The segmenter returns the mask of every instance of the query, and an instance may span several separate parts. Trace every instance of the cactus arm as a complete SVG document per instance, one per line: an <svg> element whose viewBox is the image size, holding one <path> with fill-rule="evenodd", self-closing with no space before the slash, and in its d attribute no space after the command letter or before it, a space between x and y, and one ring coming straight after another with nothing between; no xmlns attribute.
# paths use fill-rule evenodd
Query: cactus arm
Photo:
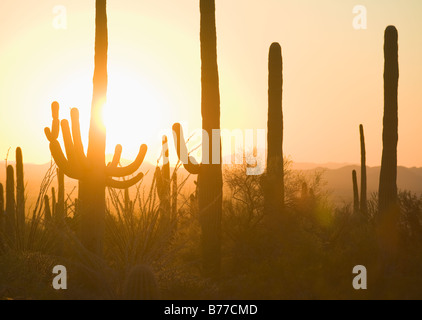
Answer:
<svg viewBox="0 0 422 320"><path fill-rule="evenodd" d="M180 124L176 122L173 126L173 135L174 137L177 154L180 160L183 164L185 168L189 173L194 174L199 174L200 165L193 157L189 156L188 155L187 147L184 139L183 130Z"/></svg>
<svg viewBox="0 0 422 320"><path fill-rule="evenodd" d="M107 176L120 177L124 177L133 174L142 164L144 160L147 150L147 146L145 145L141 145L139 152L135 160L129 165L125 167L121 167L113 166L115 158L113 156L113 160L112 165L106 167L106 174ZM120 158L120 155L117 157ZM120 149L120 153L121 155L121 151Z"/></svg>
<svg viewBox="0 0 422 320"><path fill-rule="evenodd" d="M66 154L68 160L71 165L76 164L77 160L75 154L75 150L72 138L68 120L61 120L61 125Z"/></svg>
<svg viewBox="0 0 422 320"><path fill-rule="evenodd" d="M122 147L119 143L117 146L116 144L115 151L113 157L112 162L110 162L106 167L117 168L118 165L120 161L122 152Z"/></svg>
<svg viewBox="0 0 422 320"><path fill-rule="evenodd" d="M130 179L125 181L121 181L115 180L109 177L107 177L106 182L106 186L111 188L120 189L126 189L131 187L136 184L143 179L144 175L143 173L139 173L134 177Z"/></svg>
<svg viewBox="0 0 422 320"><path fill-rule="evenodd" d="M53 102L51 106L53 120L52 121L52 125L51 129L47 127L44 130L45 134L47 138L50 142L57 139L59 135L60 124L59 115L59 105L57 102Z"/></svg>
<svg viewBox="0 0 422 320"><path fill-rule="evenodd" d="M61 148L60 144L57 140L53 140L55 141L50 142L50 150L54 160L58 167L69 177L75 179L80 179L82 176L82 172L79 170L77 170L70 165L68 160L66 158Z"/></svg>

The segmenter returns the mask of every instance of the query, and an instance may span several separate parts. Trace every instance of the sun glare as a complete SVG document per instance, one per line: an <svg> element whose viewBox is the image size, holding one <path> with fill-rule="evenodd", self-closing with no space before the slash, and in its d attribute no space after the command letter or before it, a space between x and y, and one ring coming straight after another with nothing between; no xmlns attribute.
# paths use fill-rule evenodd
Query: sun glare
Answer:
<svg viewBox="0 0 422 320"><path fill-rule="evenodd" d="M168 120L166 114L170 107L163 92L142 76L124 68L115 68L109 70L108 94L107 103L104 109L103 117L107 132L107 153L113 153L116 144L121 144L123 147L123 157L135 157L141 144L155 145L160 143L162 135L166 128Z"/></svg>

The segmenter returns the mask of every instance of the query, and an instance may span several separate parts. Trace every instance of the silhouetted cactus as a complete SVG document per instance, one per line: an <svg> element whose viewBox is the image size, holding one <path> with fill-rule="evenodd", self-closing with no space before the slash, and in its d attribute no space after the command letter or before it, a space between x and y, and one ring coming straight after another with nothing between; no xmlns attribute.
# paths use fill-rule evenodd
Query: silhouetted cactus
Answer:
<svg viewBox="0 0 422 320"><path fill-rule="evenodd" d="M381 213L386 212L397 205L397 154L398 132L398 81L399 77L398 54L398 34L395 26L388 26L385 31L384 55L385 59L384 70L384 107L383 130L383 142L382 159L379 186L379 209Z"/></svg>
<svg viewBox="0 0 422 320"><path fill-rule="evenodd" d="M124 210L125 214L132 213L133 211L133 201L130 199L129 188L125 188L127 189L124 189Z"/></svg>
<svg viewBox="0 0 422 320"><path fill-rule="evenodd" d="M0 249L1 251L4 247L4 245L5 239L4 241L5 227L5 221L4 202L4 193L3 184L0 183Z"/></svg>
<svg viewBox="0 0 422 320"><path fill-rule="evenodd" d="M175 170L172 175L172 188L171 192L172 192L171 211L171 215L174 220L177 221L178 203L178 178L177 173Z"/></svg>
<svg viewBox="0 0 422 320"><path fill-rule="evenodd" d="M56 204L56 196L55 189L53 186L51 189L52 208L51 209L52 216L55 216Z"/></svg>
<svg viewBox="0 0 422 320"><path fill-rule="evenodd" d="M155 173L157 194L158 194L160 201L160 212L163 218L169 221L170 217L171 210L170 201L171 183L170 176L170 169L169 156L168 143L167 136L163 136L162 143L162 157L163 165L161 169L158 165Z"/></svg>
<svg viewBox="0 0 422 320"><path fill-rule="evenodd" d="M80 228L79 235L82 243L90 250L98 255L102 254L105 225L105 190L106 186L114 188L126 189L140 181L143 176L142 172L130 179L123 181L112 179L129 176L135 173L142 163L147 150L146 145L142 145L135 161L127 167L118 167L122 150L121 146L117 144L112 162L106 166L105 159L106 134L101 114L106 99L107 87L107 58L108 40L106 0L96 0L95 60L93 83L93 92L89 133L89 141L86 157L82 143L79 122L79 111L75 108L71 109L71 131L68 120L59 121L59 103L53 102L52 106L52 114L53 120L51 130L46 128L45 133L50 143L51 153L57 165L68 177L79 180L78 206L79 224ZM67 158L65 156L57 139L61 126Z"/></svg>
<svg viewBox="0 0 422 320"><path fill-rule="evenodd" d="M49 201L49 198L47 194L45 195L44 196L44 217L47 222L51 221L52 217L52 213ZM52 203L54 207L54 200Z"/></svg>
<svg viewBox="0 0 422 320"><path fill-rule="evenodd" d="M25 196L23 164L23 160L22 151L19 146L16 150L16 212L17 224L18 232L22 238L24 238L25 224Z"/></svg>
<svg viewBox="0 0 422 320"><path fill-rule="evenodd" d="M57 203L53 201L52 205L55 207L55 211L54 218L58 221L62 221L65 217L65 206L64 199L65 195L64 188L64 175L63 171L59 168L57 168L58 193L57 198Z"/></svg>
<svg viewBox="0 0 422 320"><path fill-rule="evenodd" d="M7 239L12 246L15 242L16 238L16 213L15 198L15 194L14 171L12 166L8 164L7 168L6 179L6 215L5 232Z"/></svg>
<svg viewBox="0 0 422 320"><path fill-rule="evenodd" d="M265 211L267 214L276 213L280 213L284 204L284 183L283 152L282 148L283 142L283 124L282 101L282 87L283 83L282 72L282 59L281 46L277 43L273 43L270 48L269 54L268 101L268 129L267 138L268 142L267 157L267 166L264 185Z"/></svg>
<svg viewBox="0 0 422 320"><path fill-rule="evenodd" d="M360 132L360 136L361 158L361 186L360 207L360 212L364 214L368 213L367 200L367 183L366 162L366 154L365 141L363 125L361 124L359 127Z"/></svg>
<svg viewBox="0 0 422 320"><path fill-rule="evenodd" d="M219 161L213 160L212 153L213 144L220 141L220 104L219 81L217 58L217 42L214 0L200 0L200 14L201 18L200 25L201 59L202 64L201 75L202 98L201 105L203 137L202 161L200 165L193 157L189 157L181 126L177 123L173 125L173 131L175 138L176 148L179 157L182 161L186 170L192 174L198 174L198 200L199 214L202 234L201 239L203 272L204 276L214 276L220 272L221 262L221 228L222 206L222 177L221 154L219 156Z"/></svg>
<svg viewBox="0 0 422 320"><path fill-rule="evenodd" d="M127 300L157 300L159 297L158 292L158 288L154 273L153 272L150 267L143 265L138 265L133 267L129 273L124 284L123 291L123 298Z"/></svg>
<svg viewBox="0 0 422 320"><path fill-rule="evenodd" d="M359 211L359 197L358 190L357 175L356 170L353 170L352 173L353 192L353 209L354 213L358 213Z"/></svg>

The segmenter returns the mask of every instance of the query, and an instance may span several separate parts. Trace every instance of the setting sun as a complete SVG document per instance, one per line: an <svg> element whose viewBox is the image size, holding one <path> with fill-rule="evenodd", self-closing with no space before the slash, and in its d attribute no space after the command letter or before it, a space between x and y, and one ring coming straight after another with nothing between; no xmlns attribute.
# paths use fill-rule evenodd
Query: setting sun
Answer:
<svg viewBox="0 0 422 320"><path fill-rule="evenodd" d="M107 153L112 153L116 144L121 144L123 147L123 158L130 159L135 157L140 145L145 143L149 145L160 145L161 137L167 128L163 127L164 124L169 123L169 110L172 108L162 88L157 87L141 75L119 66L111 66L109 70L108 92L107 103L104 109L103 115L107 133Z"/></svg>

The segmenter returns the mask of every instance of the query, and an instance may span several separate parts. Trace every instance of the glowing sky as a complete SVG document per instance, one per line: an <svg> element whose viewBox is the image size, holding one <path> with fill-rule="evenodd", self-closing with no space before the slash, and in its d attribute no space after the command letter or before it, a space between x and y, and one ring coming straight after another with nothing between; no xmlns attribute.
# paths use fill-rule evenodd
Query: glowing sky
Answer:
<svg viewBox="0 0 422 320"><path fill-rule="evenodd" d="M422 0L323 1L305 0L216 0L222 123L222 128L266 128L267 114L267 64L269 45L276 40L283 47L284 76L283 108L284 114L284 152L297 162L339 162L358 163L360 158L358 126L361 122L365 126L368 166L380 165L383 103L383 35L386 25L395 24L399 33L399 134L398 163L407 166L422 166L422 61ZM190 131L201 126L200 92L199 0L108 0L109 31L109 96L106 116L108 152L112 152L116 143L123 144L123 158L134 158L141 143L147 143L150 148L147 159L154 162L158 156L162 134L176 121L188 124ZM5 158L9 147L22 146L26 162L44 163L50 160L48 145L42 130L51 123L50 105L55 99L61 103L61 117L69 117L70 107L80 107L82 135L87 140L92 86L94 34L94 0L1 0L0 5L0 159ZM354 5L366 5L368 16L367 30L355 30L352 25ZM68 28L59 30L52 27L55 16L53 10L58 4L66 7Z"/></svg>

